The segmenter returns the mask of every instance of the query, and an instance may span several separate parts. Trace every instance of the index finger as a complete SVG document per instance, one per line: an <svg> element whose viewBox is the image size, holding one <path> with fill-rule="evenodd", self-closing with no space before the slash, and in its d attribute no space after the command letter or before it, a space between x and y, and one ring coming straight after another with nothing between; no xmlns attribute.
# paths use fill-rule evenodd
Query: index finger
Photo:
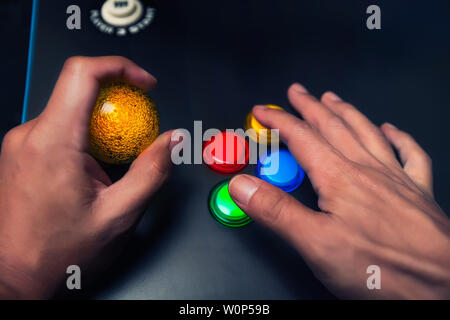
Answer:
<svg viewBox="0 0 450 320"><path fill-rule="evenodd" d="M319 180L317 172L321 172L323 176L333 171L337 164L342 162L342 156L312 127L306 122L282 110L268 108L264 106L256 106L253 110L253 114L258 121L269 128L275 129L279 129L280 138L286 143L290 151L305 170L315 186L318 187Z"/></svg>
<svg viewBox="0 0 450 320"><path fill-rule="evenodd" d="M58 129L62 129L65 132L69 132L69 136L72 142L80 142L84 141L87 134L91 112L95 104L101 83L110 80L123 80L139 87L146 91L152 88L156 85L157 81L152 75L128 59L117 56L111 56L107 57L74 57L70 58L66 61L55 86L49 102L40 117L46 122L46 127L54 132Z"/></svg>

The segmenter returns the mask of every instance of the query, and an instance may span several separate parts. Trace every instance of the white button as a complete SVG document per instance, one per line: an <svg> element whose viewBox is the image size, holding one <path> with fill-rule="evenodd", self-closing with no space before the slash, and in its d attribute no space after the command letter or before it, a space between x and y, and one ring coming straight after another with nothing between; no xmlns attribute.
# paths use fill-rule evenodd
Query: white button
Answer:
<svg viewBox="0 0 450 320"><path fill-rule="evenodd" d="M104 21L111 25L118 27L122 27L130 25L138 21L142 15L143 11L142 3L138 0L106 0L101 9L101 14Z"/></svg>

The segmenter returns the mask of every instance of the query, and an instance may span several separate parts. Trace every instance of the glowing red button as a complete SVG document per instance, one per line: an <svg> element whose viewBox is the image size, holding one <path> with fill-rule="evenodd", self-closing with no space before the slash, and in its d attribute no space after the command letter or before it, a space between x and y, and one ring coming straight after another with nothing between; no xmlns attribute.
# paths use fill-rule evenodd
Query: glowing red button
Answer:
<svg viewBox="0 0 450 320"><path fill-rule="evenodd" d="M249 146L245 138L238 134L233 132L224 131L217 135L212 137L211 140L205 143L203 149L203 159L205 164L214 172L224 174L230 174L235 173L243 169L248 164L249 158Z"/></svg>

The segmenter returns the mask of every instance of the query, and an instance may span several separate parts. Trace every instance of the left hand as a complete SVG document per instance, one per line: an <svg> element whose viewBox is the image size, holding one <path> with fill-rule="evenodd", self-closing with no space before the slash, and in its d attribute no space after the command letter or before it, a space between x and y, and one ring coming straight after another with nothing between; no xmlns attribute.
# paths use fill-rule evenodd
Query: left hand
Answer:
<svg viewBox="0 0 450 320"><path fill-rule="evenodd" d="M51 296L66 275L66 268L70 265L86 266L117 236L132 226L144 210L149 199L168 177L171 165L170 158L170 133L163 134L134 161L125 176L114 184L88 152L88 135L90 115L95 103L101 81L121 79L148 90L156 85L156 79L129 60L121 57L102 57L98 58L74 57L66 61L47 106L38 117L11 130L3 140L0 160L0 298L45 298Z"/></svg>

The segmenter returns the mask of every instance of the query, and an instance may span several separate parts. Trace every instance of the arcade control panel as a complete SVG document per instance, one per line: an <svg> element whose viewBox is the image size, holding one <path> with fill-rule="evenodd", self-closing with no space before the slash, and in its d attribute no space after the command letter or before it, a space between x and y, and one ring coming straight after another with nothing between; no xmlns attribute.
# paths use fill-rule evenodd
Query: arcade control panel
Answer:
<svg viewBox="0 0 450 320"><path fill-rule="evenodd" d="M367 5L364 1L344 10L329 1L315 1L310 3L259 1L147 1L143 0L69 1L34 0L27 91L23 111L23 122L36 117L44 109L65 59L76 55L91 56L118 55L128 57L158 78L158 86L149 93L160 109L161 131L177 128L190 130L195 140L194 121L201 121L202 130L216 128L221 131L252 126L249 112L254 104L275 105L290 110L286 95L287 86L296 81L305 81L318 88L334 85L353 93L357 100L364 101L363 97L373 97L371 86L378 85L383 69L393 67L397 62L389 59L389 51L368 52L371 45L385 41L380 35L372 36L361 25L360 18ZM315 209L317 198L307 177L286 149L281 148L278 155L285 169L276 176L261 175L268 154L256 163L240 167L196 165L175 166L170 180L154 199L118 261L90 287L73 294L85 297L112 299L328 299L334 297L315 278L300 256L284 241L251 220L233 204L226 191L229 179L237 172L257 175L285 190L306 205ZM374 98L363 112L376 120L400 117L405 110L392 110ZM337 27L332 17L336 11L346 16ZM348 83L338 81L343 73L347 74ZM367 59L375 61L374 68L366 66ZM243 140L241 150L245 158L246 144ZM389 40L390 50L399 50ZM360 39L357 46L351 39ZM355 85L364 82L365 86Z"/></svg>

